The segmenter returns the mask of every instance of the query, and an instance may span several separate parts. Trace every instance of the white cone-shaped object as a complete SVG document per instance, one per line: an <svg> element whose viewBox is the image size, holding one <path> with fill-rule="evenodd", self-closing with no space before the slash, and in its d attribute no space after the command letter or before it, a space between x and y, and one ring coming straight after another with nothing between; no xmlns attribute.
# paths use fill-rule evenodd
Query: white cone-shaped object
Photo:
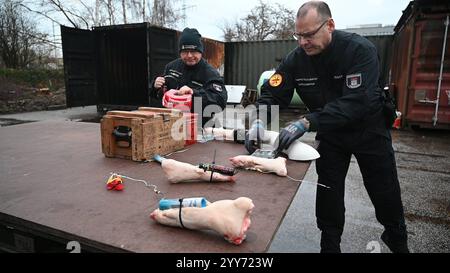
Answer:
<svg viewBox="0 0 450 273"><path fill-rule="evenodd" d="M314 148L307 144L303 143L299 140L295 140L286 151L286 148L283 152L287 154L289 159L293 160L302 161L309 161L314 160L320 157L320 154ZM214 139L230 140L234 140L233 130L229 129L219 128L205 128L204 132L210 135L214 134ZM270 131L266 130L264 136L263 145L265 150L272 150L276 149L278 144L275 143L279 134L278 132Z"/></svg>
<svg viewBox="0 0 450 273"><path fill-rule="evenodd" d="M282 151L287 154L289 159L293 160L302 161L309 161L314 160L320 157L320 154L311 146L307 144L303 143L299 140L295 140L290 146L287 150ZM275 143L278 137L279 133L272 131L265 131L265 136L266 140L269 140L269 144L275 149L278 148L275 146L279 144Z"/></svg>

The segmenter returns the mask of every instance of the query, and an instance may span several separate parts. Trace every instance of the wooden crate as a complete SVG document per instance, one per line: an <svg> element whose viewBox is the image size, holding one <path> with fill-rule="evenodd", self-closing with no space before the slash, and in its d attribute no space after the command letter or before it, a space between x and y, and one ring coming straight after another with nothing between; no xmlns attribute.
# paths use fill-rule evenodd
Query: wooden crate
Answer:
<svg viewBox="0 0 450 273"><path fill-rule="evenodd" d="M185 146L192 145L196 143L197 143L198 129L197 118L198 120L198 114L194 113L187 112L183 112L183 115L185 119L185 127L184 125L185 133L184 131ZM138 110L140 112L144 112L149 111L151 112L165 110L160 108L139 107ZM159 110L154 110L154 109L158 109Z"/></svg>
<svg viewBox="0 0 450 273"><path fill-rule="evenodd" d="M114 157L130 159L134 161L143 161L152 159L155 154L165 155L184 148L185 141L183 135L185 123L182 111L172 109L146 108L146 111L110 111L102 118L101 123L102 150L106 157ZM128 137L121 137L113 132L120 127L123 129L120 133L124 134L129 131Z"/></svg>

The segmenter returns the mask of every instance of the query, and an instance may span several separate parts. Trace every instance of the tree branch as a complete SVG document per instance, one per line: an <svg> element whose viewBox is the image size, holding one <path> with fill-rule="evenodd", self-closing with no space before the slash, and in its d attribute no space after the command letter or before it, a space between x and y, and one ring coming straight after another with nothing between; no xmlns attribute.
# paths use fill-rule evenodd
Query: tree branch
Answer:
<svg viewBox="0 0 450 273"><path fill-rule="evenodd" d="M60 25L62 24L60 23L51 17L44 13L40 11L34 10L25 5L21 3L19 5L27 9L28 11L41 15L55 23L59 24Z"/></svg>
<svg viewBox="0 0 450 273"><path fill-rule="evenodd" d="M78 24L74 22L66 12L59 1L60 0L49 0L49 1L54 7L58 8L59 11L61 11L68 21L76 28L80 28Z"/></svg>

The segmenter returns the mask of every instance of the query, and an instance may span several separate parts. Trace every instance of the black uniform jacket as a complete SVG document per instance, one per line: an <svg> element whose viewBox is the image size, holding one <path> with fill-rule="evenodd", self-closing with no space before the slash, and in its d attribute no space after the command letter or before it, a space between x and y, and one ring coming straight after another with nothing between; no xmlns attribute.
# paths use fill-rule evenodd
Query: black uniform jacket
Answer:
<svg viewBox="0 0 450 273"><path fill-rule="evenodd" d="M313 56L308 56L300 46L288 54L283 60L270 80L261 87L261 96L257 101L256 105L272 105L280 105L280 108L287 108L291 100L295 89L310 112L305 116L310 122L311 131L318 131L317 137L323 134L359 129L366 129L373 132L387 136L389 135L383 122L382 109L382 103L383 99L381 90L378 84L380 68L376 48L370 41L358 35L336 30L332 35L332 40L329 46L320 54Z"/></svg>
<svg viewBox="0 0 450 273"><path fill-rule="evenodd" d="M223 110L226 106L227 98L227 91L225 87L223 79L215 69L203 59L195 66L186 66L181 59L176 59L165 66L164 76L166 81L167 90L174 89L179 89L185 85L194 90L194 97L202 97L202 110L209 105L219 105ZM151 84L150 96L158 99L162 98L162 91L154 88L155 78Z"/></svg>

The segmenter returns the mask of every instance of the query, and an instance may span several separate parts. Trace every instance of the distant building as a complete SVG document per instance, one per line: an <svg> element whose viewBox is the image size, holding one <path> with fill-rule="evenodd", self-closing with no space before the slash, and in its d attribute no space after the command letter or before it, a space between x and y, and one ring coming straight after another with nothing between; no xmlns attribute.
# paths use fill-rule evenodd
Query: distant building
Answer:
<svg viewBox="0 0 450 273"><path fill-rule="evenodd" d="M343 31L354 33L358 34L362 36L376 36L393 35L394 31L395 25L390 25L382 26L382 24L364 24L362 25L352 26L345 29L340 29Z"/></svg>

